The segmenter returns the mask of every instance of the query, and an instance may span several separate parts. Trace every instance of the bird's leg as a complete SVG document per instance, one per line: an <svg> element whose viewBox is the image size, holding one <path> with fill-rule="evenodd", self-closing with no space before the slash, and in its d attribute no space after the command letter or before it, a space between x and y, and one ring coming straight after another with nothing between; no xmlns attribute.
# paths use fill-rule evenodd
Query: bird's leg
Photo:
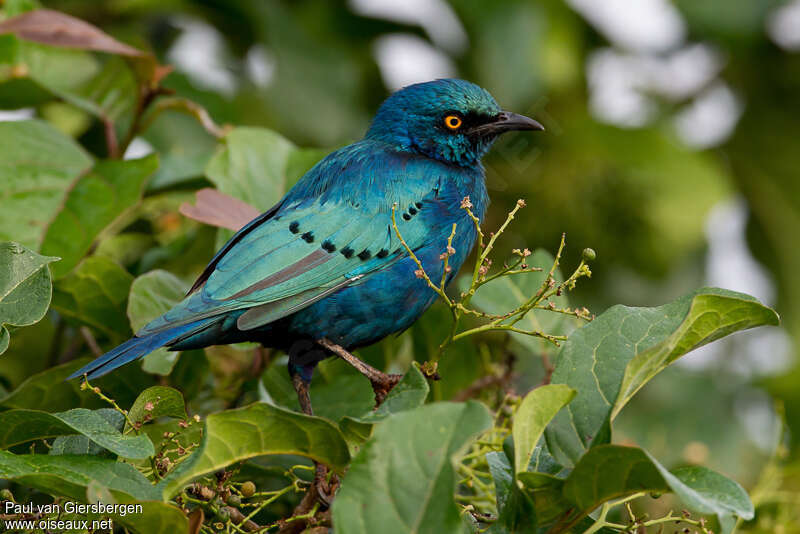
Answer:
<svg viewBox="0 0 800 534"><path fill-rule="evenodd" d="M315 474L313 486L319 499L325 506L329 506L332 501L335 491L335 487L338 483L338 479L334 476L329 485L328 478L328 468L325 464L314 461L315 467ZM298 372L292 376L292 380L298 399L302 412L309 416L313 415L309 392L309 383Z"/></svg>
<svg viewBox="0 0 800 534"><path fill-rule="evenodd" d="M309 383L304 380L299 374L295 374L292 378L293 384L298 397L298 399L302 412L307 415L313 415L309 392Z"/></svg>
<svg viewBox="0 0 800 534"><path fill-rule="evenodd" d="M346 361L362 374L370 380L375 396L375 409L382 404L389 392L401 379L403 375L391 374L386 374L362 361L342 347L325 338L322 338L316 342Z"/></svg>

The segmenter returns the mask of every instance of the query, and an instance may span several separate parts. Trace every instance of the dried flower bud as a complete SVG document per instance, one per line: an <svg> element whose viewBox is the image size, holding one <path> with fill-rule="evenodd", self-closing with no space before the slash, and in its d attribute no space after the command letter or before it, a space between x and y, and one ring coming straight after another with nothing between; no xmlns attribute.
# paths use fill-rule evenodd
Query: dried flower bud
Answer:
<svg viewBox="0 0 800 534"><path fill-rule="evenodd" d="M451 245L448 245L447 249L447 253L450 255L454 255L456 251Z"/></svg>
<svg viewBox="0 0 800 534"><path fill-rule="evenodd" d="M472 204L469 196L467 196L462 199L461 206L459 206L463 209L469 209L473 207L473 204Z"/></svg>
<svg viewBox="0 0 800 534"><path fill-rule="evenodd" d="M144 407L144 410L148 412L153 411L154 407L154 406L153 402L147 402Z"/></svg>
<svg viewBox="0 0 800 534"><path fill-rule="evenodd" d="M179 421L178 424L181 428L187 428L189 425L190 424L186 421Z"/></svg>
<svg viewBox="0 0 800 534"><path fill-rule="evenodd" d="M517 204L518 207L522 208L526 206L526 202L522 199L518 199L516 204Z"/></svg>
<svg viewBox="0 0 800 534"><path fill-rule="evenodd" d="M527 257L531 255L532 254L530 250L527 248L526 248L522 251L523 257Z"/></svg>
<svg viewBox="0 0 800 534"><path fill-rule="evenodd" d="M450 273L452 271L452 267L448 265L445 270L447 272L445 273Z"/></svg>
<svg viewBox="0 0 800 534"><path fill-rule="evenodd" d="M443 260L447 259L448 255L447 253L443 253L439 255L439 259L443 261Z"/></svg>
<svg viewBox="0 0 800 534"><path fill-rule="evenodd" d="M423 270L419 269L414 271L415 276L420 279L424 278L424 274Z"/></svg>
<svg viewBox="0 0 800 534"><path fill-rule="evenodd" d="M196 413L193 417L193 420L196 422L200 422L201 417L197 414Z"/></svg>

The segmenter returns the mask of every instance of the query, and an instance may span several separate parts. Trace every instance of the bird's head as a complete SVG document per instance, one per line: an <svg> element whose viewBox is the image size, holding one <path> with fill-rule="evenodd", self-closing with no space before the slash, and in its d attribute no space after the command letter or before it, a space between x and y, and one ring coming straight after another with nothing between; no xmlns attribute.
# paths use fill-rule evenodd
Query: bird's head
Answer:
<svg viewBox="0 0 800 534"><path fill-rule="evenodd" d="M530 118L502 110L488 92L475 84L460 79L442 79L408 86L391 95L380 107L366 135L368 139L380 140L393 145L402 150L418 153L448 163L467 166L476 164L485 154L499 135L511 130L543 130L542 125Z"/></svg>

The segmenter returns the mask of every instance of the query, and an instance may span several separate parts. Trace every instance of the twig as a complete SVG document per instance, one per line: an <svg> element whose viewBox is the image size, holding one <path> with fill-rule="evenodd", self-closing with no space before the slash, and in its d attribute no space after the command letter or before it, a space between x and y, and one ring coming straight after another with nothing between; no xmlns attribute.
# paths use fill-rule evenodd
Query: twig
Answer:
<svg viewBox="0 0 800 534"><path fill-rule="evenodd" d="M205 108L194 102L182 97L171 97L160 100L154 107L153 110L147 118L142 124L141 130L145 132L158 116L164 111L171 110L185 113L195 118L206 131L208 133L216 138L221 138L225 136L226 130L215 123Z"/></svg>
<svg viewBox="0 0 800 534"><path fill-rule="evenodd" d="M79 327L79 332L86 342L88 346L92 352L96 357L102 356L103 351L97 342L94 336L89 328L85 326Z"/></svg>
<svg viewBox="0 0 800 534"><path fill-rule="evenodd" d="M393 228L403 247L418 267L418 270L414 273L418 277L424 279L428 286L437 293L442 300L444 300L448 307L452 308L453 304L442 288L434 284L426 272L421 262L414 252L407 243L403 237L397 225L395 214L397 206L397 202L392 205L391 219Z"/></svg>
<svg viewBox="0 0 800 534"><path fill-rule="evenodd" d="M111 159L118 159L120 156L120 149L114 123L110 118L103 116L101 120L103 124L104 134L108 156Z"/></svg>

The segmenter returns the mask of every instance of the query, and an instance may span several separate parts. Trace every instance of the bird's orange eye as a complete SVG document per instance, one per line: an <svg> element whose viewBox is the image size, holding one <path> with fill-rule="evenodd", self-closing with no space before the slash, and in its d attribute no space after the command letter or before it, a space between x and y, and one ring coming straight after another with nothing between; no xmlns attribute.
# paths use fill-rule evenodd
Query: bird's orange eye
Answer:
<svg viewBox="0 0 800 534"><path fill-rule="evenodd" d="M451 130L456 130L461 127L462 123L462 119L456 115L449 115L445 117L444 122L447 128Z"/></svg>

